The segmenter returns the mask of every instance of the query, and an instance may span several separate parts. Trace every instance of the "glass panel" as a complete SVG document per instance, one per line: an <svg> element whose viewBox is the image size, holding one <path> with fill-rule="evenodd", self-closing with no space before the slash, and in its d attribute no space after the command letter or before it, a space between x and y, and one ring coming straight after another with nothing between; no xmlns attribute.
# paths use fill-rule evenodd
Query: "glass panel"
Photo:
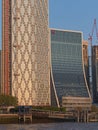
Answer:
<svg viewBox="0 0 98 130"><path fill-rule="evenodd" d="M80 33L74 32L62 31L52 30L51 33L51 55L53 75L56 89L57 93L58 96L60 101L61 101L62 96L71 96L84 97L88 97L88 94L84 79L83 75L82 58L82 34Z"/></svg>

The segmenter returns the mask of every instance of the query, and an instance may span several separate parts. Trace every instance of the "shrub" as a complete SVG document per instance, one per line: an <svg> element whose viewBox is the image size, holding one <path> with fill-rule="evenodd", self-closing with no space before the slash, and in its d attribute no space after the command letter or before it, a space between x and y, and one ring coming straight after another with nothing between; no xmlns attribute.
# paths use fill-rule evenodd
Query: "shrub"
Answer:
<svg viewBox="0 0 98 130"><path fill-rule="evenodd" d="M0 95L0 106L15 106L19 103L18 102L17 98L10 95Z"/></svg>

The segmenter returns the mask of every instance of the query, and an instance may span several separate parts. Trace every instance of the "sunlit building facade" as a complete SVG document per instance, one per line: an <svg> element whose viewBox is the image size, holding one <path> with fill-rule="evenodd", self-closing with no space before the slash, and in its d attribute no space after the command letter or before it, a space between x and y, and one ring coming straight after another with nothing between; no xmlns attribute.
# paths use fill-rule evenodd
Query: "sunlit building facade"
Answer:
<svg viewBox="0 0 98 130"><path fill-rule="evenodd" d="M79 104L89 104L87 105L90 106L91 104L91 98L87 83L85 71L84 67L83 54L82 37L82 33L77 31L70 31L55 29L50 29L51 35L51 76L52 92L54 92L54 95L52 94L53 97L55 97L55 106L57 103L57 106L62 106L67 107L68 104L66 104L66 97L68 101L68 96L69 98L70 104L73 104L74 104L73 99L73 98L78 99L79 97L79 101L82 101L77 104L77 108ZM72 103L71 101L72 98ZM53 101L52 104L54 103Z"/></svg>
<svg viewBox="0 0 98 130"><path fill-rule="evenodd" d="M88 66L88 41L84 40L83 41L82 45L83 43L83 55L84 65L87 66Z"/></svg>
<svg viewBox="0 0 98 130"><path fill-rule="evenodd" d="M2 70L1 72L2 69L1 67L2 63L2 59L1 61L2 56L1 58L2 54L2 50L0 50L0 95L1 93L1 82Z"/></svg>
<svg viewBox="0 0 98 130"><path fill-rule="evenodd" d="M9 94L10 94L17 97L19 105L29 105L42 106L46 106L50 105L50 81L49 60L49 39L48 18L48 0L40 0L42 1L36 0L4 0L2 1L3 13L3 44L3 70L2 89L2 93Z"/></svg>
<svg viewBox="0 0 98 130"><path fill-rule="evenodd" d="M87 83L90 91L90 87L89 74L89 62L88 49L88 41L87 40L83 40L82 44L83 46L83 59L85 72L87 81Z"/></svg>

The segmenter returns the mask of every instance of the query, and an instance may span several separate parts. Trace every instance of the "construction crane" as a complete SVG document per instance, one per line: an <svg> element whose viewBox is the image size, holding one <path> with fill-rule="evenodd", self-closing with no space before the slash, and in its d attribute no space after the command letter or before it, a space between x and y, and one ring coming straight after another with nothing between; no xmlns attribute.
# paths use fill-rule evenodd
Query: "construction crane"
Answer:
<svg viewBox="0 0 98 130"><path fill-rule="evenodd" d="M94 19L94 21L92 29L91 34L89 34L89 37L88 39L90 42L92 46L93 35L94 33L94 29L96 32L96 37L98 41L98 31L96 21L96 19Z"/></svg>
<svg viewBox="0 0 98 130"><path fill-rule="evenodd" d="M93 100L93 90L92 77L92 48L94 44L91 42L93 42L94 30L95 32L97 42L98 40L98 31L97 26L96 19L94 19L93 28L92 26L91 35L90 33L88 39L89 53L89 75L90 79L89 77L90 81L90 89L92 98Z"/></svg>

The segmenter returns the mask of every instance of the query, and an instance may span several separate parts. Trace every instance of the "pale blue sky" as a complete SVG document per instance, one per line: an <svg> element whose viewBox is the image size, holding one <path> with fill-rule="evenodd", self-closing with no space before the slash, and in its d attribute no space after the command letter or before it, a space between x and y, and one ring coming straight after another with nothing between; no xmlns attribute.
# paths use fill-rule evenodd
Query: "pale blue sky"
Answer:
<svg viewBox="0 0 98 130"><path fill-rule="evenodd" d="M88 39L88 36L92 29L94 19L96 18L97 22L97 26L98 24L98 0L49 0L50 6L50 12L49 10L50 16L50 27L57 28L59 28L67 30L78 30L83 32L84 39ZM93 40L95 38L94 36ZM95 32L94 35L95 37Z"/></svg>
<svg viewBox="0 0 98 130"><path fill-rule="evenodd" d="M96 18L98 24L98 0L49 0L49 26L52 28L58 28L68 30L78 30L83 32L84 39L88 39L88 35L91 31L92 30L93 22L94 18ZM1 44L1 23L2 19L1 14L2 10L1 1L3 0L0 0L0 46Z"/></svg>

